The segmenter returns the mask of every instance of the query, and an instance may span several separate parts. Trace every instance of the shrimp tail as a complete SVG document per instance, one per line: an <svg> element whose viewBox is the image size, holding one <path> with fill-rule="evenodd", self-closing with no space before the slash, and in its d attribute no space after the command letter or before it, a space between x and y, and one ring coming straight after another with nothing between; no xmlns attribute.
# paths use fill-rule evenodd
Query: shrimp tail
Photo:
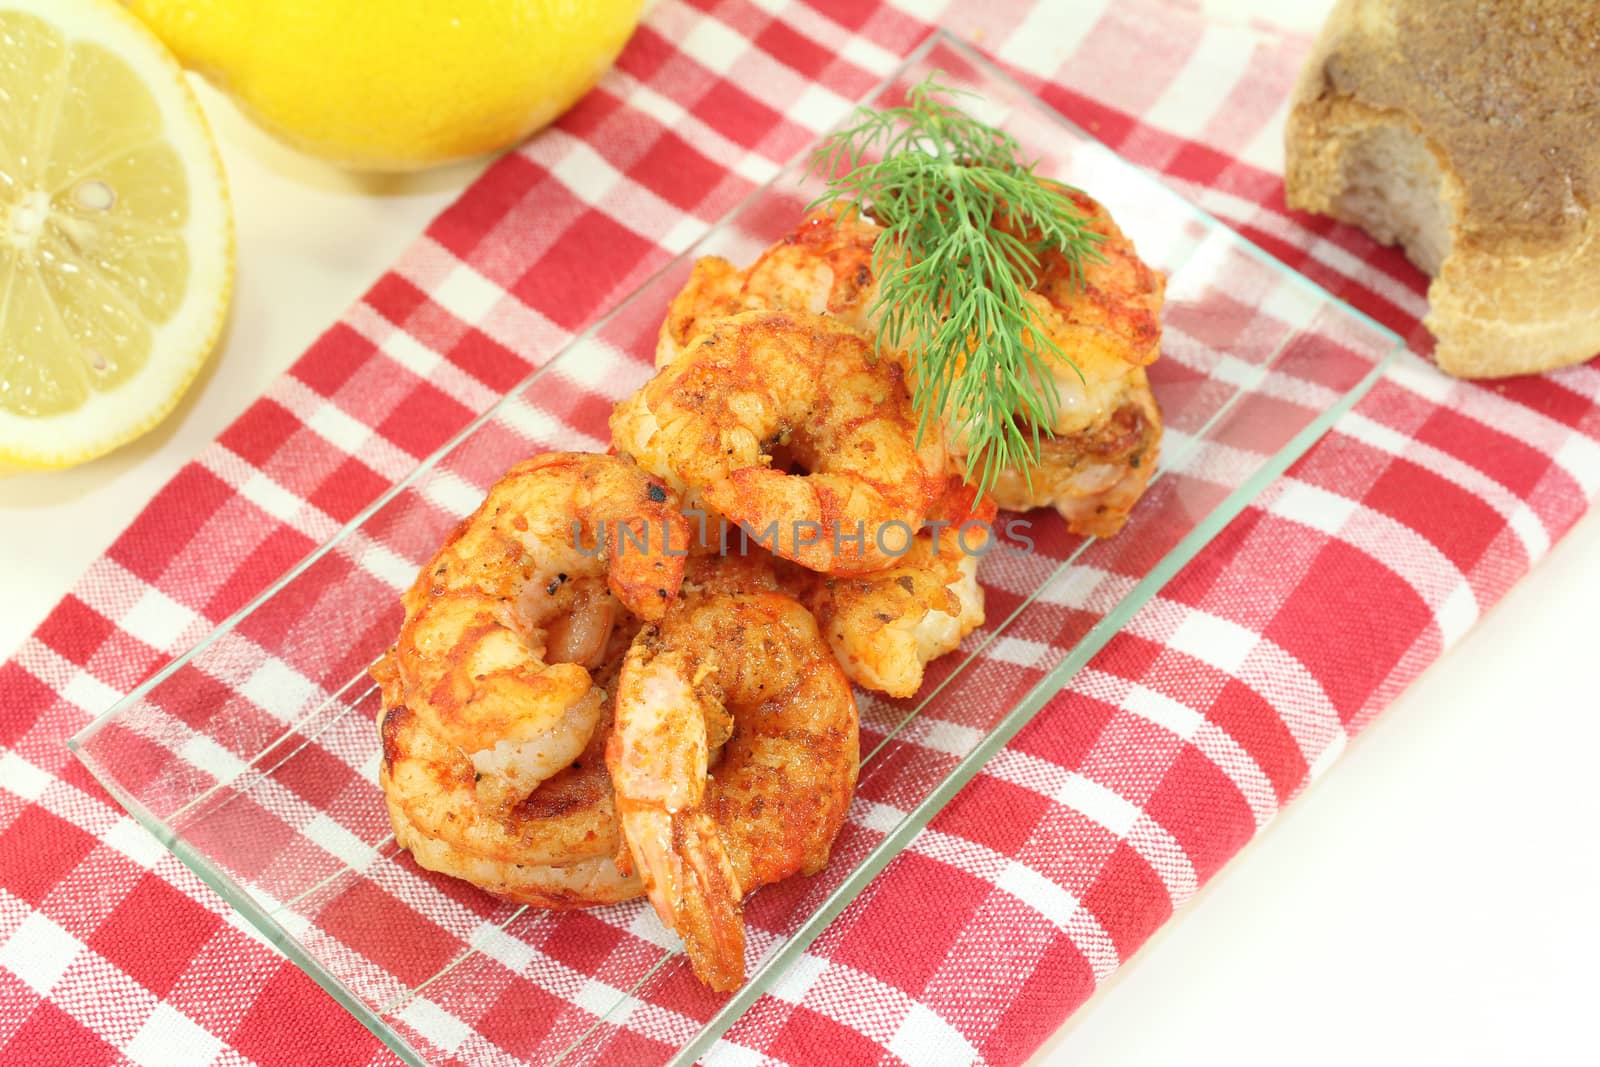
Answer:
<svg viewBox="0 0 1600 1067"><path fill-rule="evenodd" d="M685 861L679 869L682 877L673 911L673 925L684 941L686 951L697 974L714 990L722 993L737 988L744 979L745 943L741 889L711 816L701 811L675 816L673 830L678 853Z"/></svg>
<svg viewBox="0 0 1600 1067"><path fill-rule="evenodd" d="M661 922L681 936L695 972L716 991L730 991L742 983L744 972L744 937L741 890L710 815L695 811L671 814L662 809L623 803L618 806L631 827L626 841L640 853L640 862L628 869L642 869L645 891Z"/></svg>
<svg viewBox="0 0 1600 1067"><path fill-rule="evenodd" d="M752 578L742 566L726 576L713 575L658 628L640 630L619 674L615 729L605 752L616 790L618 816L633 863L661 920L681 936L696 974L712 989L729 991L743 982L745 945L742 899L747 892L797 873L819 870L838 831L856 779L859 745L856 707L847 682L809 612L798 602L777 591L705 593L704 587L737 587ZM710 749L720 749L715 774L708 772Z"/></svg>

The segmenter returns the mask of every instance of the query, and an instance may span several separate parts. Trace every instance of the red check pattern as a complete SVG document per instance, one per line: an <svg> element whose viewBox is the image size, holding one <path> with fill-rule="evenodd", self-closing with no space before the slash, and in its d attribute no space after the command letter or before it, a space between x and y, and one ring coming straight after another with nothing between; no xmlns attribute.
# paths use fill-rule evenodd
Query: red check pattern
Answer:
<svg viewBox="0 0 1600 1067"><path fill-rule="evenodd" d="M1397 255L1340 226L1287 212L1273 162L1280 110L1306 42L1205 21L1159 0L1070 4L711 0L659 5L601 87L555 128L493 166L263 399L168 485L0 672L0 1061L9 1063L390 1063L394 1057L119 809L62 748L63 739L265 587L527 373L526 353L552 353L836 118L939 21L997 56L1047 101L1289 263L1425 348L1421 278ZM737 1023L710 1062L1015 1063L1024 1057L1568 529L1600 489L1600 372L1593 366L1486 387L1446 380L1413 355L1145 608L812 946L800 965ZM521 983L477 1024L490 1039L519 1012L563 1013L582 991ZM641 1018L618 1034L612 1063L657 1056L676 1022ZM456 901L462 923L491 918L479 897ZM618 931L592 923L589 944L602 953ZM312 777L294 796L325 806ZM436 960L391 962L425 976ZM349 907L352 925L378 910Z"/></svg>

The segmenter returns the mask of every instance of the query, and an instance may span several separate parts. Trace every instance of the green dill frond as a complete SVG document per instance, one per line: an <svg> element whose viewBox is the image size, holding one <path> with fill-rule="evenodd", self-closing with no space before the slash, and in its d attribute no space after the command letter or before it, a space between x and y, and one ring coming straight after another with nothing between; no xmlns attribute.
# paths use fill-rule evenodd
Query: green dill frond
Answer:
<svg viewBox="0 0 1600 1067"><path fill-rule="evenodd" d="M1003 468L1016 465L1025 472L1038 460L1041 426L1051 425L1057 410L1049 363L1067 360L1023 296L1035 286L1045 253L1061 254L1074 281L1081 285L1085 262L1102 258L1097 246L1103 239L1067 194L1071 188L1037 174L1013 137L966 114L950 100L964 94L939 82L937 72L908 91L904 107L858 111L852 124L823 140L810 164L827 179L826 192L811 205L873 216L883 228L874 248L873 265L879 288L873 308L880 345L908 350L917 364L915 395L920 435L948 412L964 424L969 443L969 480L976 464L980 491L988 491Z"/></svg>

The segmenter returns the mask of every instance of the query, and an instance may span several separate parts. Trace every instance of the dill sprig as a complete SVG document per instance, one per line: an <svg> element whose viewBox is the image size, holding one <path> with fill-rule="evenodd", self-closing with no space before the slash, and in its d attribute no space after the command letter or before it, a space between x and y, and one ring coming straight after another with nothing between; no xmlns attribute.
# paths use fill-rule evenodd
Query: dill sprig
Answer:
<svg viewBox="0 0 1600 1067"><path fill-rule="evenodd" d="M1081 284L1085 261L1102 259L1097 246L1102 239L1068 195L1072 188L1036 173L1036 162L1025 162L1015 138L968 115L948 100L963 93L940 83L937 72L908 91L905 106L856 112L853 124L826 137L811 160L811 169L827 179L827 191L811 205L870 215L883 226L872 253L878 292L872 309L880 346L909 350L916 365L914 393L920 436L947 412L963 426L968 442L968 479L979 465L979 491L988 491L1003 468L1016 465L1025 472L1037 461L1042 427L1052 425L1057 403L1049 362L1068 359L1045 330L1036 310L1022 297L1037 283L1042 257L1051 250L1062 255L1074 280Z"/></svg>

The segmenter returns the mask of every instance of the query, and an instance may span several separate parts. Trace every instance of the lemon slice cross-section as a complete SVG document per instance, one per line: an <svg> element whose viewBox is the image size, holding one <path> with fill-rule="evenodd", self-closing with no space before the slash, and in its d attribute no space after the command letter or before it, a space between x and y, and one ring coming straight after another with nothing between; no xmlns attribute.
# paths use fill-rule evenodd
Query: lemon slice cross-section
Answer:
<svg viewBox="0 0 1600 1067"><path fill-rule="evenodd" d="M152 34L111 0L0 0L0 464L64 467L95 457L150 429L171 410L200 369L224 323L233 277L232 225L224 175L199 105L177 64Z"/></svg>

